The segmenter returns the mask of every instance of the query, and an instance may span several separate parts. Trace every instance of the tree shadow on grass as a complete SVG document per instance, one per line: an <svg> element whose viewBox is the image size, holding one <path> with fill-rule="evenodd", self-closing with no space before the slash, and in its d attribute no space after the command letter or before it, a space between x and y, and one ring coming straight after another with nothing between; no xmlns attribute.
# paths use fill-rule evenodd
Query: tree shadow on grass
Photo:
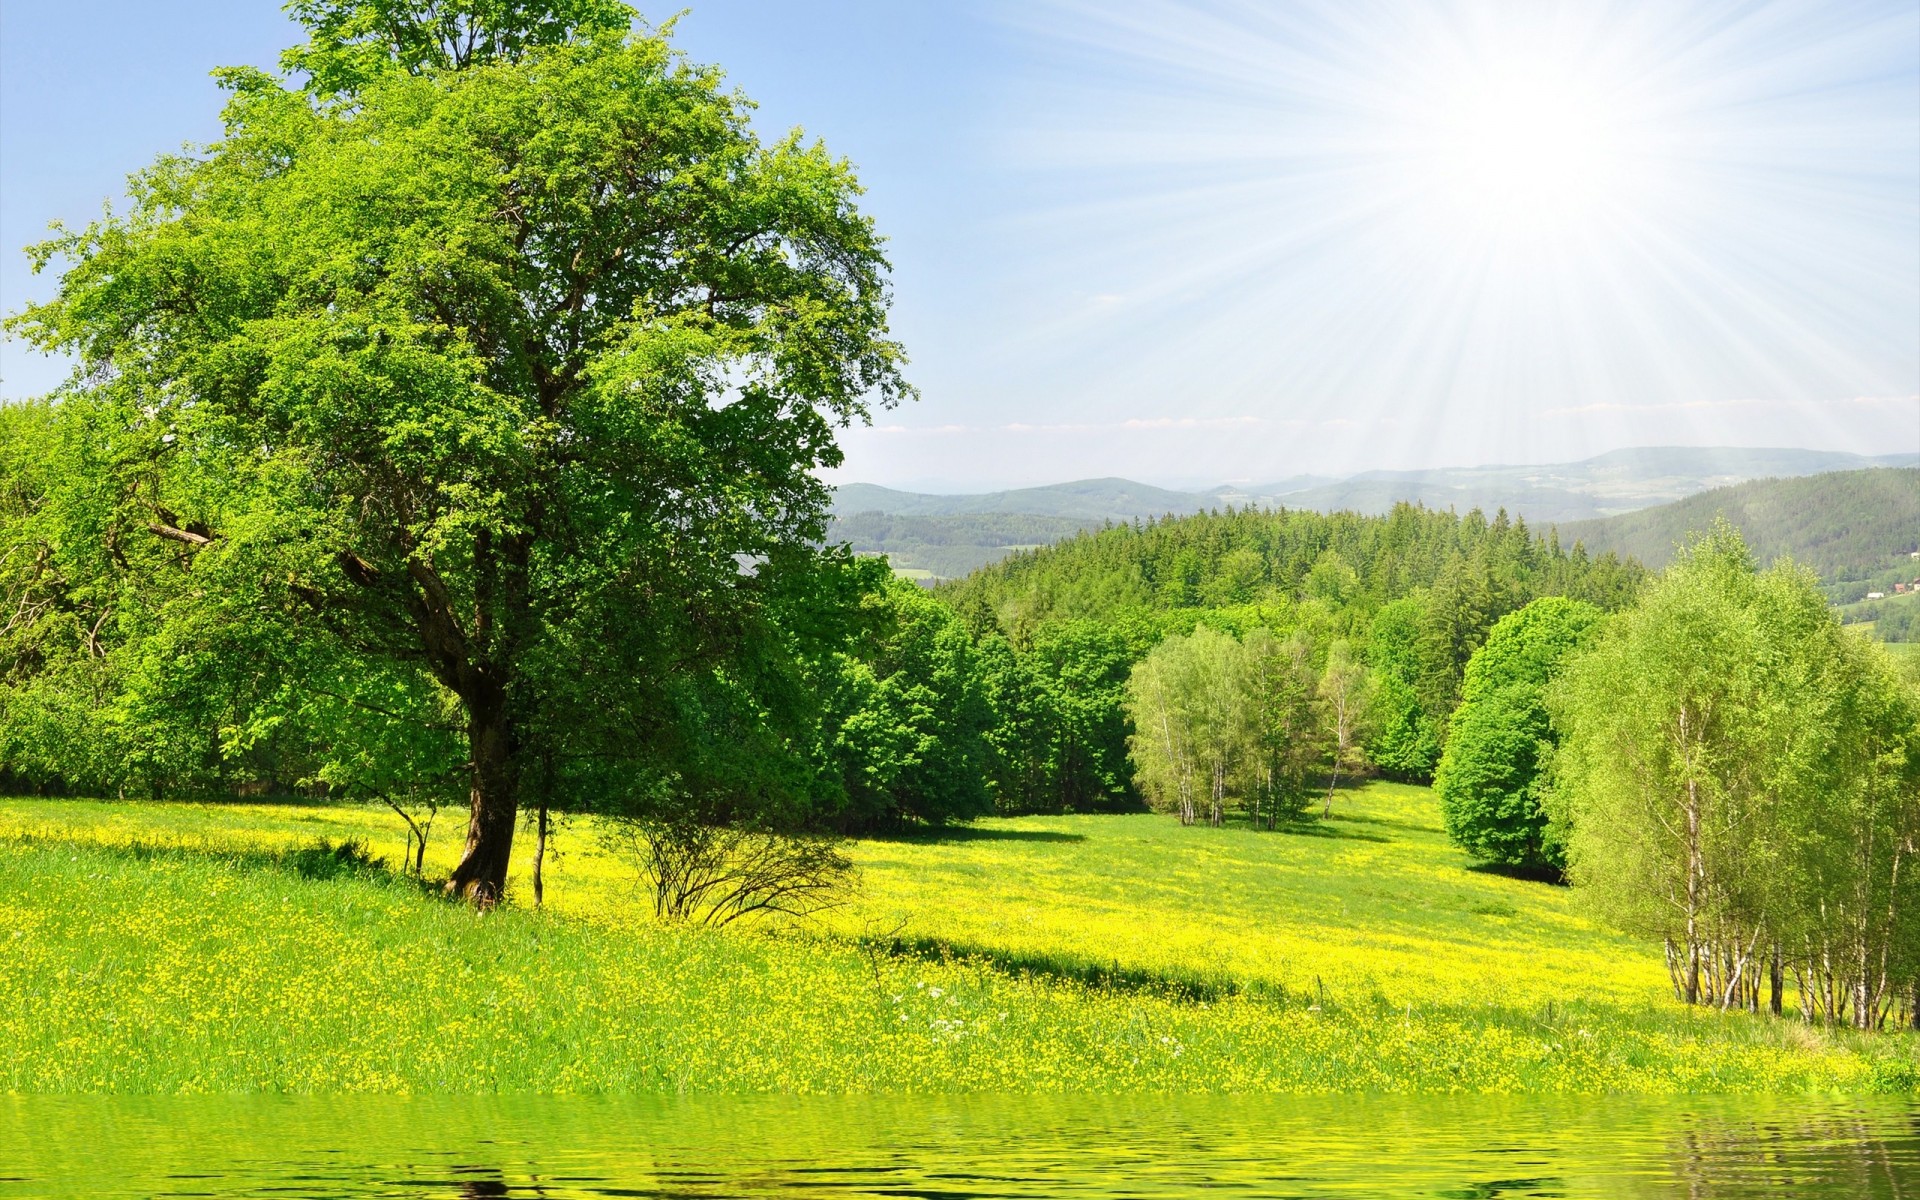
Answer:
<svg viewBox="0 0 1920 1200"><path fill-rule="evenodd" d="M187 802L217 807L234 806L281 808L340 808L343 802L339 797L309 796L280 792L264 792L256 794L238 794L222 792L180 797Z"/></svg>
<svg viewBox="0 0 1920 1200"><path fill-rule="evenodd" d="M325 882L343 879L355 879L418 890L432 896L445 895L441 880L419 877L391 865L386 859L371 852L365 841L353 837L336 842L322 837L296 846L275 849L255 846L184 845L133 840L124 842L77 841L57 836L22 833L5 837L6 843L31 847L82 847L138 862L161 860L214 862L245 870L286 872L310 881Z"/></svg>
<svg viewBox="0 0 1920 1200"><path fill-rule="evenodd" d="M1336 814L1331 820L1359 825L1376 826L1409 834L1444 835L1444 828L1438 825L1423 824L1418 822L1387 817L1369 816L1353 814ZM1386 840L1397 840L1389 836Z"/></svg>
<svg viewBox="0 0 1920 1200"><path fill-rule="evenodd" d="M1570 886L1563 872L1557 868L1516 866L1496 863L1476 862L1465 868L1471 872L1563 887Z"/></svg>
<svg viewBox="0 0 1920 1200"><path fill-rule="evenodd" d="M1255 827L1255 832L1265 833L1269 832L1286 835L1333 840L1350 840L1374 843L1390 843L1396 839L1378 833L1338 827L1340 822L1350 821L1354 818L1336 817L1332 819L1309 818L1281 823L1271 831L1262 826Z"/></svg>
<svg viewBox="0 0 1920 1200"><path fill-rule="evenodd" d="M1086 835L1055 830L986 828L964 825L949 825L873 834L870 841L920 843L924 844L981 841L1016 841L1050 843L1074 843L1087 841Z"/></svg>
<svg viewBox="0 0 1920 1200"><path fill-rule="evenodd" d="M1223 972L1173 971L1124 966L1117 961L1101 964L1070 955L987 947L932 938L895 936L882 939L857 939L863 951L895 959L947 963L958 962L976 964L1002 975L1072 983L1091 988L1152 994L1182 1001L1212 1003L1239 994L1257 994L1270 999L1286 1000L1285 989L1267 986L1258 981L1244 981Z"/></svg>

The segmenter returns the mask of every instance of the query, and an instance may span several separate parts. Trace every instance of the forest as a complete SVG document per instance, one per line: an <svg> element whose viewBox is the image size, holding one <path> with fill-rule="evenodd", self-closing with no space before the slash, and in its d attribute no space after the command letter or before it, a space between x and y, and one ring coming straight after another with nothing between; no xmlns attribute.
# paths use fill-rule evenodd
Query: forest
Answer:
<svg viewBox="0 0 1920 1200"><path fill-rule="evenodd" d="M780 806L754 814L787 827L856 832L999 813L1111 810L1159 794L1138 784L1129 756L1130 672L1165 640L1207 631L1279 638L1305 690L1280 789L1295 807L1306 778L1360 758L1400 779L1430 778L1471 656L1497 620L1539 596L1571 592L1615 608L1632 595L1642 575L1633 563L1561 549L1499 513L1492 522L1403 506L1384 518L1247 510L1112 528L1027 554L933 594L888 578L880 561L822 557L804 594L767 607L789 725L777 729L765 700L757 726L720 726L720 699L687 697L688 714L670 740L676 795L642 798L591 777L603 747L578 729L540 754L540 798L553 809L657 804L718 813L750 778ZM299 789L455 804L465 746L430 682L356 678L349 664L317 661L299 693L269 687L282 668L259 628L205 628L211 642L184 656L173 636L140 636L165 593L110 570L85 584L60 568L55 464L46 447L59 425L52 407L10 409L10 606L24 617L8 629L8 687L0 714L0 763L8 786L42 791L145 795L244 794ZM149 533L159 579L189 575L191 559ZM1324 716L1321 684L1353 676L1348 715Z"/></svg>
<svg viewBox="0 0 1920 1200"><path fill-rule="evenodd" d="M1690 535L1705 529L1721 515L1740 531L1759 561L1770 562L1787 553L1819 575L1835 604L1857 601L1873 588L1909 572L1909 553L1920 549L1920 470L1908 466L1857 470L1839 470L1793 478L1756 480L1695 495L1671 504L1599 520L1572 522L1559 526L1564 537L1581 540L1591 548L1630 555L1651 566L1662 567Z"/></svg>

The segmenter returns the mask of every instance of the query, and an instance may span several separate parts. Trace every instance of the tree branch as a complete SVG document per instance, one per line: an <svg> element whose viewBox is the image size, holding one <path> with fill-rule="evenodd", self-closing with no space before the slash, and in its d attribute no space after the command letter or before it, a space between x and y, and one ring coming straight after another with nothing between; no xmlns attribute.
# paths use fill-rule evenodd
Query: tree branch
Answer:
<svg viewBox="0 0 1920 1200"><path fill-rule="evenodd" d="M149 522L147 527L151 533L163 538L176 541L195 548L200 548L211 544L216 538L158 522Z"/></svg>

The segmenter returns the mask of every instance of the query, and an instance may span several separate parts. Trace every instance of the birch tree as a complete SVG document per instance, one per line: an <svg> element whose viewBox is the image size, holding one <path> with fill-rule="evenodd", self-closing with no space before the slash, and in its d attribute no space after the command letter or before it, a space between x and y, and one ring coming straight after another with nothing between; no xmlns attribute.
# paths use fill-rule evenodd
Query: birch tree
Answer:
<svg viewBox="0 0 1920 1200"><path fill-rule="evenodd" d="M1875 1029L1904 1003L1911 1012L1920 953L1914 857L1920 826L1920 704L1880 648L1841 630L1809 573L1785 563L1758 574L1739 536L1723 523L1687 549L1635 607L1614 620L1591 651L1575 658L1549 696L1555 723L1564 733L1552 806L1568 844L1570 876L1602 914L1625 929L1662 940L1676 996L1689 1003L1758 1010L1765 981L1768 1008L1781 1013L1790 976L1803 1018Z"/></svg>
<svg viewBox="0 0 1920 1200"><path fill-rule="evenodd" d="M1318 685L1330 761L1329 780L1322 817L1331 817L1334 797L1343 769L1357 769L1361 763L1358 753L1362 718L1368 706L1369 678L1365 665L1354 656L1350 644L1344 640L1336 640L1329 649L1328 660Z"/></svg>
<svg viewBox="0 0 1920 1200"><path fill-rule="evenodd" d="M1273 830L1281 819L1296 816L1310 800L1308 777L1319 756L1320 744L1315 718L1316 687L1310 640L1304 631L1296 631L1283 640L1262 627L1243 638L1241 658L1242 688L1247 697L1241 791L1249 799L1252 819Z"/></svg>
<svg viewBox="0 0 1920 1200"><path fill-rule="evenodd" d="M1191 700L1192 676L1184 639L1167 639L1136 665L1129 678L1126 706L1133 729L1128 742L1137 784L1150 805L1160 810L1176 812L1184 826L1195 820L1195 741Z"/></svg>

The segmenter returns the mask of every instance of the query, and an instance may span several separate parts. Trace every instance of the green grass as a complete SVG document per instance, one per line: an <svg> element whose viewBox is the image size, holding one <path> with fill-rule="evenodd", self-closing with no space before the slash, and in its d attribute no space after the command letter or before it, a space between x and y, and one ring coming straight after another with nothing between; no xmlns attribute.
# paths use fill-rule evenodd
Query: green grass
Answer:
<svg viewBox="0 0 1920 1200"><path fill-rule="evenodd" d="M562 833L545 913L509 906L485 916L442 901L390 873L297 856L315 838L357 837L398 858L399 821L384 810L345 806L0 801L0 1089L19 1091L1156 1091L1779 1091L1909 1089L1916 1080L1914 1039L1811 1030L1790 1021L1688 1012L1667 998L1658 956L1589 922L1569 890L1478 871L1442 838L1426 790L1381 784L1341 797L1342 817L1297 834L1183 828L1161 816L994 820L945 838L860 843L861 898L817 927L719 932L657 927L633 897L630 872L578 821ZM428 862L445 867L459 828L449 819Z"/></svg>

